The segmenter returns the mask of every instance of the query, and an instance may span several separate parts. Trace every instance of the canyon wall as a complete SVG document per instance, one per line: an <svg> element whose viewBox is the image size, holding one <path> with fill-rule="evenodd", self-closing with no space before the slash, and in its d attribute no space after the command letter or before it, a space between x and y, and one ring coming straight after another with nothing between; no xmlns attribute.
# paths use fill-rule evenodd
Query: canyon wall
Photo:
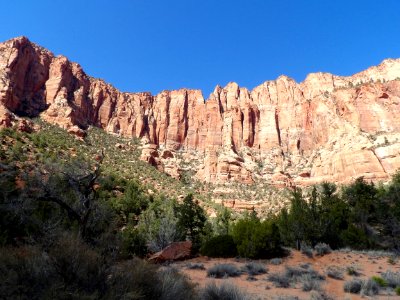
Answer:
<svg viewBox="0 0 400 300"><path fill-rule="evenodd" d="M264 83L250 91L231 82L225 87L217 86L212 94L205 100L200 90L183 89L172 91L164 91L155 96L148 93L123 93L101 80L88 77L79 65L62 56L56 56L24 37L19 37L0 44L0 126L10 126L21 116L38 117L72 131L84 130L91 126L97 126L110 133L142 139L143 147L142 158L172 176L179 177L188 172L201 180L214 183L237 181L248 183L260 180L265 180L277 185L308 185L324 181L347 182L361 176L374 181L387 180L400 166L400 60L387 59L378 65L347 78L326 73L311 73L301 84L285 76Z"/></svg>

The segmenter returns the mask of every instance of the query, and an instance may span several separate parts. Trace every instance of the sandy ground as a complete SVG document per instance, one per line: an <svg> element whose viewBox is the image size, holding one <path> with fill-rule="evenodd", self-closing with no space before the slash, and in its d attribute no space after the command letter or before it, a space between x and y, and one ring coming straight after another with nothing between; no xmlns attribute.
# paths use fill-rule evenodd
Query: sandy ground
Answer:
<svg viewBox="0 0 400 300"><path fill-rule="evenodd" d="M256 260L267 267L269 273L255 276L254 277L258 280L252 281L247 280L248 274L243 274L239 277L223 279L218 279L208 278L206 273L207 269L217 264L226 263L235 264L239 269L250 260L232 258L228 259L218 259L203 257L199 257L184 261L177 262L172 265L184 273L195 283L202 287L208 283L213 281L218 285L224 282L228 282L238 287L243 291L251 295L256 299L275 299L279 296L296 296L300 299L310 299L310 292L304 292L299 285L288 288L276 288L273 283L267 280L268 274L285 270L285 266L299 266L300 264L309 263L313 269L324 275L327 267L332 266L336 266L345 269L349 266L354 266L359 270L360 274L357 278L366 279L380 274L389 270L396 272L400 272L400 262L398 261L394 264L390 264L388 260L388 256L378 256L370 254L346 251L336 251L321 257L317 257L309 258L300 252L292 250L290 256L284 258L281 265L272 265L266 260ZM357 295L344 292L343 288L344 282L353 278L349 275L344 270L344 280L333 279L328 277L322 282L322 288L328 295L333 296L337 299L400 299L400 296L395 296L394 291L382 290L379 295L371 297ZM188 263L199 263L203 264L206 270L192 270L187 268Z"/></svg>

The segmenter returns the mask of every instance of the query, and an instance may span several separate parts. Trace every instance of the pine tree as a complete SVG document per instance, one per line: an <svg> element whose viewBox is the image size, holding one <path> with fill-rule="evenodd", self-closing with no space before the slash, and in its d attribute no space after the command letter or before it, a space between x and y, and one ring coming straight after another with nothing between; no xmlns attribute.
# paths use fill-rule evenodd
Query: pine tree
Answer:
<svg viewBox="0 0 400 300"><path fill-rule="evenodd" d="M193 244L192 248L195 252L199 249L200 245L201 235L203 231L207 218L204 210L198 203L198 201L193 201L193 194L188 194L184 199L178 210L178 226L181 230L184 238L191 240Z"/></svg>

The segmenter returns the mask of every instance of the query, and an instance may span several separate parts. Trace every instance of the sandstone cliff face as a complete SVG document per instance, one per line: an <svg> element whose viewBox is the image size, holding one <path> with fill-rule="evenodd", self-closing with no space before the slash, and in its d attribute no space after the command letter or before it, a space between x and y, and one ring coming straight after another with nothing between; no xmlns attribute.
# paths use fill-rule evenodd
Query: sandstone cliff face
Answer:
<svg viewBox="0 0 400 300"><path fill-rule="evenodd" d="M52 53L32 43L24 36L0 44L0 126L10 126L18 116L39 116L45 120L76 132L76 126L84 129L91 125L100 127L110 133L141 138L144 144L143 158L172 176L179 177L189 169L198 179L216 183L235 181L250 183L256 180L266 180L279 185L307 185L323 181L346 182L360 176L373 180L385 180L400 167L400 60L386 60L379 65L349 77L340 77L325 73L311 74L300 84L285 76L264 83L250 91L231 82L225 87L218 86L205 102L201 91L184 89L173 91L164 91L154 96L149 93L123 93L101 80L88 77L79 65L62 56L55 57Z"/></svg>

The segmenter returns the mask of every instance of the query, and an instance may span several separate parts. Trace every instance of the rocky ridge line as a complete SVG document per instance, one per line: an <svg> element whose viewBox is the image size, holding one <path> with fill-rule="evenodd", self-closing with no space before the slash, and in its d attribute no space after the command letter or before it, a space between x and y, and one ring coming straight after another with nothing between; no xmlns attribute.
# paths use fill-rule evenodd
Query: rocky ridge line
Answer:
<svg viewBox="0 0 400 300"><path fill-rule="evenodd" d="M233 82L224 87L217 86L206 102L200 90L183 89L171 91L164 91L156 95L148 93L123 93L104 81L87 76L80 66L63 56L55 56L49 51L32 43L24 36L0 43L0 126L10 126L19 116L40 117L45 120L82 135L88 126L97 126L110 133L141 138L143 142L143 159L175 177L191 174L204 181L218 183L237 181L247 183L263 180L279 185L307 185L323 181L346 182L360 176L376 181L388 179L400 166L400 66L400 59L387 59L379 65L348 77L337 76L326 73L312 73L301 84L284 75L272 81L267 81L251 90L240 87Z"/></svg>

